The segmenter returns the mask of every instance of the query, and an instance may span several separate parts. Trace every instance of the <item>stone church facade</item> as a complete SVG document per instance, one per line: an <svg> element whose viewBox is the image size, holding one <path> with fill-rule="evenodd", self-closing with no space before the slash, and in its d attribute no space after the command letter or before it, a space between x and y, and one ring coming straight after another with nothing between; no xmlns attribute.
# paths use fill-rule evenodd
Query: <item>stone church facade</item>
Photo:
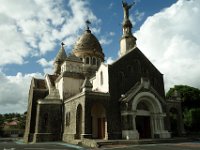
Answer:
<svg viewBox="0 0 200 150"><path fill-rule="evenodd" d="M170 138L170 109L168 106L176 106L178 112L181 112L180 101L166 100L164 88L163 75L159 71L136 46L136 39L132 33L132 25L129 19L129 10L132 5L129 5L123 1L124 17L122 29L123 33L120 43L120 57L116 61L109 65L104 63L104 54L101 46L97 38L92 33L88 25L86 30L76 42L71 54L66 55L63 42L54 62L54 75L47 74L44 79L39 79L33 78L31 82L29 93L27 116L25 134L23 139L27 142L56 141L63 141L72 143L76 140L91 139L102 139L106 140L113 139L139 140L145 138ZM179 129L181 135L184 130L181 124L183 118L179 118Z"/></svg>

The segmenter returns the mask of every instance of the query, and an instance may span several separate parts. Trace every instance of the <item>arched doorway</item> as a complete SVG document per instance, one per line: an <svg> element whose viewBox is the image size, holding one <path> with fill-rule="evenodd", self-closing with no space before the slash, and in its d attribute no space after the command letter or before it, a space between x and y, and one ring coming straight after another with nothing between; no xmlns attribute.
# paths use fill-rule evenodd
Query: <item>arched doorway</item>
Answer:
<svg viewBox="0 0 200 150"><path fill-rule="evenodd" d="M141 92L135 96L132 103L133 119L134 128L138 134L136 138L166 138L170 137L170 136L169 132L164 129L164 119L165 115L163 112L162 106L161 103L152 93L148 92Z"/></svg>
<svg viewBox="0 0 200 150"><path fill-rule="evenodd" d="M101 139L105 139L107 131L107 128L106 113L105 109L103 105L99 103L95 103L92 107L91 111L92 123L92 138Z"/></svg>
<svg viewBox="0 0 200 150"><path fill-rule="evenodd" d="M170 119L170 127L172 135L173 136L178 136L179 134L179 133L178 130L179 132L178 127L179 129L178 125L179 123L178 112L176 108L171 108L170 111L169 115Z"/></svg>
<svg viewBox="0 0 200 150"><path fill-rule="evenodd" d="M79 104L76 111L76 137L74 138L79 139L81 138L82 130L82 106Z"/></svg>
<svg viewBox="0 0 200 150"><path fill-rule="evenodd" d="M138 103L137 108L136 123L136 128L139 134L139 136L141 139L146 138L152 138L151 125L151 121L149 107L147 103L144 102L146 101L142 101Z"/></svg>

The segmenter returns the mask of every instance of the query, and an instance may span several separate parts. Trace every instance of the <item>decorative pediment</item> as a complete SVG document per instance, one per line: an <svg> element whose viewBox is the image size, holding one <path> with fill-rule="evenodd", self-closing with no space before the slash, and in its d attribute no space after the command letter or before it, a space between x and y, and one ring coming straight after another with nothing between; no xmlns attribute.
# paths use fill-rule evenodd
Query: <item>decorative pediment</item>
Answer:
<svg viewBox="0 0 200 150"><path fill-rule="evenodd" d="M122 94L120 99L118 100L123 103L127 103L132 100L133 100L136 95L141 92L145 92L143 91L149 92L151 93L161 101L161 103L166 104L166 102L162 96L160 96L160 95L153 87L150 82L148 78L146 78L142 77L140 82L138 82L128 91L124 94Z"/></svg>

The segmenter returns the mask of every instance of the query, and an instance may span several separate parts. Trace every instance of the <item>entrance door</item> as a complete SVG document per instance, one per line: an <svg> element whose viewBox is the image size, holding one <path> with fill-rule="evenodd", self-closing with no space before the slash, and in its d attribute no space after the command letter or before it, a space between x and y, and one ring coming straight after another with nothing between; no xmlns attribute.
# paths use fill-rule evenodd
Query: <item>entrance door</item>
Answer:
<svg viewBox="0 0 200 150"><path fill-rule="evenodd" d="M151 138L151 134L150 121L150 116L137 116L136 119L136 128L139 133L139 137L142 138Z"/></svg>
<svg viewBox="0 0 200 150"><path fill-rule="evenodd" d="M104 139L105 137L105 118L98 118L98 138L100 139Z"/></svg>
<svg viewBox="0 0 200 150"><path fill-rule="evenodd" d="M107 127L106 124L106 113L105 109L102 104L97 103L93 105L91 110L92 122L91 121L92 125L92 138L97 139L104 139L106 136L105 137L107 129L105 128Z"/></svg>
<svg viewBox="0 0 200 150"><path fill-rule="evenodd" d="M82 130L82 106L79 104L77 108L76 117L76 137L74 138L79 139L81 138Z"/></svg>

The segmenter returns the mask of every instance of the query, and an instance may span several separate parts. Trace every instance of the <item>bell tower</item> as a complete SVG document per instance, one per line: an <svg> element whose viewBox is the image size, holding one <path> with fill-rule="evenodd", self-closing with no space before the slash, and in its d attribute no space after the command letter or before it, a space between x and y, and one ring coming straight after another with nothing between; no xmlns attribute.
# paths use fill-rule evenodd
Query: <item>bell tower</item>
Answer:
<svg viewBox="0 0 200 150"><path fill-rule="evenodd" d="M122 4L124 12L124 17L122 27L123 34L121 39L120 42L120 56L123 56L124 55L133 48L136 47L136 39L132 34L132 24L130 20L129 19L129 9L136 3L128 4L126 3L128 2L122 1Z"/></svg>

